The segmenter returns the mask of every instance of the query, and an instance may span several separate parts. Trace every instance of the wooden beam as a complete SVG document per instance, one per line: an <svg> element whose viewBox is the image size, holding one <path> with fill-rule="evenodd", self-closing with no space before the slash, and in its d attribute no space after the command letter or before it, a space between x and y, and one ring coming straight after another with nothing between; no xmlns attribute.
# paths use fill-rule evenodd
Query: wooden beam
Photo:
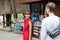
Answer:
<svg viewBox="0 0 60 40"><path fill-rule="evenodd" d="M3 14L3 28L5 28L5 14Z"/></svg>
<svg viewBox="0 0 60 40"><path fill-rule="evenodd" d="M26 3L31 2L42 1L40 0L19 0L20 3Z"/></svg>

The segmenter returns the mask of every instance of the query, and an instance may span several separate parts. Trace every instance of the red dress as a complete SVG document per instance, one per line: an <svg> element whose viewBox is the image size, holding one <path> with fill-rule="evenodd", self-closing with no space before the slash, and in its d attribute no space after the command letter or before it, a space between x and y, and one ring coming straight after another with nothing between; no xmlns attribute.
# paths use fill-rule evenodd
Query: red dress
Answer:
<svg viewBox="0 0 60 40"><path fill-rule="evenodd" d="M28 25L29 21L33 22L32 21L31 19L25 19L24 22L23 34L23 40L29 40L29 23Z"/></svg>

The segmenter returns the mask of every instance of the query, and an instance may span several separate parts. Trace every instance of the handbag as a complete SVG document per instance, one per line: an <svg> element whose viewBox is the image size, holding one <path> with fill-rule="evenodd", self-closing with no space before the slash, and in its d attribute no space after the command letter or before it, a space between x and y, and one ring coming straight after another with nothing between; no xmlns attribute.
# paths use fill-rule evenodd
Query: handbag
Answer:
<svg viewBox="0 0 60 40"><path fill-rule="evenodd" d="M60 22L59 23L58 27L52 31L47 31L47 33L52 39L58 36L58 35L60 35ZM60 18L59 18L60 19ZM60 21L60 20L59 21Z"/></svg>

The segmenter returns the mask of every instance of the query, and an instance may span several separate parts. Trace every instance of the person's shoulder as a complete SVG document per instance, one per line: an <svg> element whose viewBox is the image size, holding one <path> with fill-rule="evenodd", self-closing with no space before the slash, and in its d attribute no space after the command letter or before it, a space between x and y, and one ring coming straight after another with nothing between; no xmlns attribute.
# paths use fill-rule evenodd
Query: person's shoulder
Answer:
<svg viewBox="0 0 60 40"><path fill-rule="evenodd" d="M32 22L32 19L29 19L30 22Z"/></svg>
<svg viewBox="0 0 60 40"><path fill-rule="evenodd" d="M31 20L33 19L29 19L27 20Z"/></svg>
<svg viewBox="0 0 60 40"><path fill-rule="evenodd" d="M49 22L51 18L49 17L47 17L43 19L42 22L46 24L47 23Z"/></svg>
<svg viewBox="0 0 60 40"><path fill-rule="evenodd" d="M45 21L49 19L49 17L47 17L42 20L43 21Z"/></svg>
<svg viewBox="0 0 60 40"><path fill-rule="evenodd" d="M51 17L47 17L42 20L42 21L46 22L45 21L49 22L48 21L56 20L60 18L57 16L49 16Z"/></svg>

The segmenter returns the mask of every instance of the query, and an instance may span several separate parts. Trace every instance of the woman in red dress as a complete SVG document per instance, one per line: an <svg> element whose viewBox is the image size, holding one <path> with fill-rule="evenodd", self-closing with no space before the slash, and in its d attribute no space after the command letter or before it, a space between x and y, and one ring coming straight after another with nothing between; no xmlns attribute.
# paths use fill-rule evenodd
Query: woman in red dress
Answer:
<svg viewBox="0 0 60 40"><path fill-rule="evenodd" d="M31 17L31 16L29 12L25 12L27 13L24 13L25 19L23 20L24 22L23 34L23 40L32 40L32 21L30 17Z"/></svg>

